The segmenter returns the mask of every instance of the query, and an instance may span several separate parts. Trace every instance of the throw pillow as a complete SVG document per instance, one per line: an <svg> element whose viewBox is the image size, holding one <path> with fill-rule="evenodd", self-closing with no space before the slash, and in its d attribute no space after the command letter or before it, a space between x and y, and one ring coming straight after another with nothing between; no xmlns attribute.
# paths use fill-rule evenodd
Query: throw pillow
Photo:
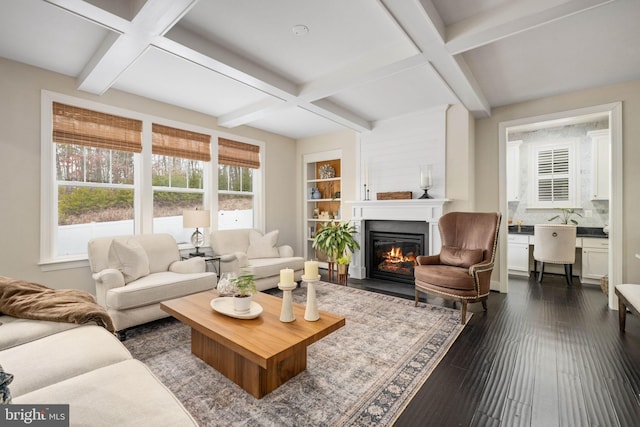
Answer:
<svg viewBox="0 0 640 427"><path fill-rule="evenodd" d="M192 273L200 273L206 271L206 264L204 257L194 257L184 260L172 262L169 267L169 271L177 273L185 274Z"/></svg>
<svg viewBox="0 0 640 427"><path fill-rule="evenodd" d="M109 261L110 267L117 269L123 273L125 280L125 284L129 283L150 273L148 256L140 244L135 239L113 239L109 252Z"/></svg>
<svg viewBox="0 0 640 427"><path fill-rule="evenodd" d="M5 372L0 364L0 404L11 404L12 400L10 391L9 386L13 379L13 375Z"/></svg>
<svg viewBox="0 0 640 427"><path fill-rule="evenodd" d="M279 230L275 230L265 234L264 236L254 230L250 230L249 237L249 246L247 250L247 256L249 259L262 258L274 258L279 257L279 252L276 246L277 240L278 240Z"/></svg>
<svg viewBox="0 0 640 427"><path fill-rule="evenodd" d="M460 267L464 267L467 268L482 261L483 257L483 249L466 249L455 247L442 246L440 257L440 261L444 264Z"/></svg>

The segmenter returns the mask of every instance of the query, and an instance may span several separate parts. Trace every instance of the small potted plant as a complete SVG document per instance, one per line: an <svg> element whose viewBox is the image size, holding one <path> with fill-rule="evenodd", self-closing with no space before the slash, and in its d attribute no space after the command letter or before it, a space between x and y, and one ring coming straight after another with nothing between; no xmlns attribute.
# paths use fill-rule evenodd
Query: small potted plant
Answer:
<svg viewBox="0 0 640 427"><path fill-rule="evenodd" d="M583 216L577 212L572 208L561 208L560 210L562 213L554 216L548 219L549 222L554 220L559 219L561 223L567 225L571 224L576 225L578 224L577 220L570 218L574 215L581 217Z"/></svg>
<svg viewBox="0 0 640 427"><path fill-rule="evenodd" d="M343 270L348 271L348 265L350 261L350 254L361 247L354 236L356 232L355 225L348 223L330 222L322 224L322 228L316 232L312 245L314 249L324 252L329 260L329 268L332 269L332 263L337 262L339 266L343 265ZM330 270L330 279L333 274ZM338 261L340 258L342 263Z"/></svg>
<svg viewBox="0 0 640 427"><path fill-rule="evenodd" d="M244 313L249 312L253 294L257 292L254 281L254 276L251 274L242 274L235 278L231 279L234 289L233 301L234 305L234 310L239 313Z"/></svg>

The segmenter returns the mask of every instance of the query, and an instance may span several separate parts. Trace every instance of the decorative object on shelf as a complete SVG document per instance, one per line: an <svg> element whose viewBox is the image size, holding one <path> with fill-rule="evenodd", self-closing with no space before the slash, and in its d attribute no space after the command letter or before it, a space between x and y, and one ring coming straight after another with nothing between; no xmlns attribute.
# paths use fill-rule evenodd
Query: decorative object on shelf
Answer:
<svg viewBox="0 0 640 427"><path fill-rule="evenodd" d="M293 310L293 301L291 291L296 288L296 284L294 281L294 271L291 269L282 269L280 272L280 281L278 285L278 288L283 291L282 304L280 319L281 322L292 322L296 319Z"/></svg>
<svg viewBox="0 0 640 427"><path fill-rule="evenodd" d="M313 211L313 217L314 219L318 219L319 217L319 208L314 208Z"/></svg>
<svg viewBox="0 0 640 427"><path fill-rule="evenodd" d="M431 199L432 197L428 194L428 190L432 187L433 183L432 176L432 164L427 164L429 165L424 165L420 167L420 188L424 191L423 195L418 198L420 199Z"/></svg>
<svg viewBox="0 0 640 427"><path fill-rule="evenodd" d="M314 187L312 190L312 199L321 199L322 197L322 195L318 188Z"/></svg>
<svg viewBox="0 0 640 427"><path fill-rule="evenodd" d="M324 220L329 220L330 218L329 212L327 211L323 211L319 214L318 218Z"/></svg>
<svg viewBox="0 0 640 427"><path fill-rule="evenodd" d="M333 265L339 257L347 256L360 248L359 244L355 239L356 229L354 225L347 222L343 223L337 222L322 223L322 228L316 232L312 245L313 248L322 251L327 255L329 264L329 280L333 280Z"/></svg>
<svg viewBox="0 0 640 427"><path fill-rule="evenodd" d="M234 288L234 293L233 300L234 308L237 313L245 313L249 312L251 305L252 297L255 292L257 292L254 281L254 276L251 274L243 274L230 280Z"/></svg>
<svg viewBox="0 0 640 427"><path fill-rule="evenodd" d="M388 192L376 193L377 200L394 200L411 199L412 197L412 192L410 191L402 191L400 192Z"/></svg>
<svg viewBox="0 0 640 427"><path fill-rule="evenodd" d="M574 215L578 215L576 216L582 217L581 213L576 212L574 208L560 208L561 214L553 216L553 217L548 219L549 222L554 220L559 219L561 224L567 224L571 223L577 226L578 221L571 218Z"/></svg>
<svg viewBox="0 0 640 427"><path fill-rule="evenodd" d="M196 252L188 254L191 256L205 256L205 252L200 252L198 249L204 245L204 237L203 233L199 231L199 228L206 228L210 227L210 210L200 210L196 209L194 210L183 210L183 228L196 228L195 232L191 235L191 242L196 249Z"/></svg>
<svg viewBox="0 0 640 427"><path fill-rule="evenodd" d="M335 176L335 169L329 164L324 164L326 165L322 165L319 169L319 174L321 179L327 179L334 178Z"/></svg>
<svg viewBox="0 0 640 427"><path fill-rule="evenodd" d="M333 200L338 199L341 197L341 193L342 192L338 191L334 193L332 197Z"/></svg>

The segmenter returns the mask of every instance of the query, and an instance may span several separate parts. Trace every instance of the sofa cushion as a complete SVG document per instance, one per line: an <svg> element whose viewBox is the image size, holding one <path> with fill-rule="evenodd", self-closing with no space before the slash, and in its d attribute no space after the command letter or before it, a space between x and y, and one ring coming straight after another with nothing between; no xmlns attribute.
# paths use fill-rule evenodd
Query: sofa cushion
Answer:
<svg viewBox="0 0 640 427"><path fill-rule="evenodd" d="M279 234L279 230L274 230L263 235L253 229L249 233L249 246L247 249L247 256L249 259L264 258L274 258L279 257L279 252L276 246Z"/></svg>
<svg viewBox="0 0 640 427"><path fill-rule="evenodd" d="M213 232L211 235L211 246L215 254L219 255L236 253L237 252L241 252L246 253L249 245L249 232L252 229L235 229L231 230L224 230Z"/></svg>
<svg viewBox="0 0 640 427"><path fill-rule="evenodd" d="M198 426L196 422L177 399L141 361L131 359L100 368L68 379L21 396L12 398L14 404L70 404L70 424L96 427L129 426Z"/></svg>
<svg viewBox="0 0 640 427"><path fill-rule="evenodd" d="M134 281L123 287L108 290L106 296L106 302L107 308L121 310L144 306L202 291L213 289L216 284L216 278L215 274L206 272L200 273L184 274L167 271L165 272L154 273Z"/></svg>
<svg viewBox="0 0 640 427"><path fill-rule="evenodd" d="M109 251L109 263L111 268L117 269L123 273L125 279L125 283L129 283L150 273L149 266L149 259L143 247L133 238L119 238L113 240Z"/></svg>
<svg viewBox="0 0 640 427"><path fill-rule="evenodd" d="M463 267L467 268L482 261L483 259L483 249L466 249L455 247L442 246L440 254L440 261L444 264L459 267Z"/></svg>
<svg viewBox="0 0 640 427"><path fill-rule="evenodd" d="M72 323L49 321L25 319L5 315L0 317L0 321L3 325L0 325L0 350L2 350L16 346L48 336L66 330L78 327L81 325Z"/></svg>
<svg viewBox="0 0 640 427"><path fill-rule="evenodd" d="M268 258L252 259L247 269L247 274L253 274L256 279L267 277L275 277L277 282L281 269L288 268L292 269L295 271L304 269L304 259L300 257L290 257L288 258Z"/></svg>
<svg viewBox="0 0 640 427"><path fill-rule="evenodd" d="M98 368L132 358L129 351L110 333L104 328L94 325L86 325L51 335L25 344L0 351L0 358L5 369L15 375L11 388L13 398L35 390Z"/></svg>

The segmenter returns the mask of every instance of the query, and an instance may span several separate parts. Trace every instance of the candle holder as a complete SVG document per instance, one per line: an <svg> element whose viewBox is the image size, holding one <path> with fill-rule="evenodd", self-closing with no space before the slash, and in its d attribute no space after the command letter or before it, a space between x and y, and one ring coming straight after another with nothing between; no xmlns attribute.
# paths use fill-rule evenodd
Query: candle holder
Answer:
<svg viewBox="0 0 640 427"><path fill-rule="evenodd" d="M364 200L367 201L369 200L369 189L367 189L367 184L364 184Z"/></svg>
<svg viewBox="0 0 640 427"><path fill-rule="evenodd" d="M432 165L425 165L420 167L420 188L425 192L418 199L432 199L432 196L428 195L428 191L432 186Z"/></svg>
<svg viewBox="0 0 640 427"><path fill-rule="evenodd" d="M302 278L305 283L307 283L307 302L305 312L304 319L308 321L316 321L320 318L317 306L315 283L319 281L320 277L321 276L317 276L317 278L308 278L304 277Z"/></svg>
<svg viewBox="0 0 640 427"><path fill-rule="evenodd" d="M293 310L293 304L292 295L291 291L295 289L297 285L291 286L284 286L279 283L278 288L283 291L282 306L280 317L280 321L287 323L295 321L295 316Z"/></svg>

